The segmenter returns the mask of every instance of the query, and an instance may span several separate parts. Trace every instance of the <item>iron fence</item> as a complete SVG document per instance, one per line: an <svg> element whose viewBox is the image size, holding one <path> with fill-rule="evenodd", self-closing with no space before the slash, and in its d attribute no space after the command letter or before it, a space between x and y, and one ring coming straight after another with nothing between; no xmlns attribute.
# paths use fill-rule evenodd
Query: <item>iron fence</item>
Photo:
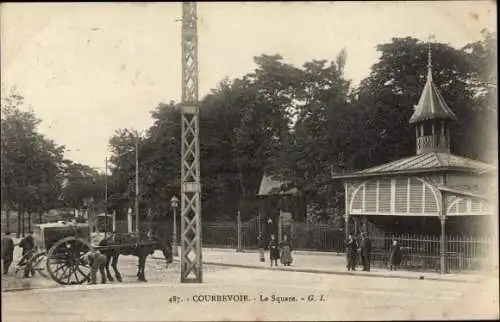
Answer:
<svg viewBox="0 0 500 322"><path fill-rule="evenodd" d="M403 255L401 267L407 270L424 271L440 271L441 250L440 245L440 236L435 236L411 234L393 235L395 234L386 234L383 236L371 236L372 244L372 265L379 267L388 267L392 240L397 240L400 246ZM483 236L447 236L445 239L445 248L444 257L446 270L449 272L479 270L484 268L491 253L493 242L492 238Z"/></svg>
<svg viewBox="0 0 500 322"><path fill-rule="evenodd" d="M236 222L204 222L202 228L202 238L204 246L222 248L232 248L236 249L238 245L238 231Z"/></svg>
<svg viewBox="0 0 500 322"><path fill-rule="evenodd" d="M403 258L401 265L402 269L418 271L439 271L441 258L440 237L436 236L415 234L406 234L398 235L373 232L370 236L372 243L372 267L388 267L392 241L396 239L401 247ZM448 272L480 270L485 267L494 245L492 237L478 236L460 236L447 236L445 246L445 264ZM345 253L345 231L326 224L295 223L288 227L282 227L282 234L288 234L293 250L300 250ZM202 229L202 241L204 247L225 248L237 249L239 237L243 249L256 249L259 225L256 219L241 223L239 234L237 222L204 222ZM151 223L158 235L171 241L173 228L171 220ZM124 233L127 229L126 221L117 220L117 231ZM179 243L181 234L179 223L177 236Z"/></svg>

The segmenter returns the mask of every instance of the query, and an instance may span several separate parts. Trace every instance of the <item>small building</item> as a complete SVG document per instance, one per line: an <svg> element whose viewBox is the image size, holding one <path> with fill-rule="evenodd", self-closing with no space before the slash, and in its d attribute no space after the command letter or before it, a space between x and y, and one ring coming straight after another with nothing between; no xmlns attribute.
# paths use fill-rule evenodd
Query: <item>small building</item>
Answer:
<svg viewBox="0 0 500 322"><path fill-rule="evenodd" d="M264 233L264 236L268 241L270 234L275 234L276 237L281 237L281 231L278 228L281 217L281 224L289 225L295 220L299 219L299 212L301 215L301 204L297 188L293 188L286 190L281 188L287 183L276 179L270 175L264 174L262 178L257 196L259 199L259 214L258 219L260 231Z"/></svg>
<svg viewBox="0 0 500 322"><path fill-rule="evenodd" d="M396 233L422 233L440 236L441 272L445 272L445 248L446 236L450 234L473 234L484 233L484 227L489 227L493 216L497 216L495 204L490 203L495 199L497 190L496 185L497 170L491 165L452 154L450 150L449 124L458 118L447 105L432 79L432 68L429 51L429 59L427 80L419 101L410 120L410 124L415 128L416 142L416 155L348 174L340 175L334 177L343 180L345 191L345 205L346 235L349 234L349 223L353 221L357 223L356 227L366 227L368 222L381 231Z"/></svg>

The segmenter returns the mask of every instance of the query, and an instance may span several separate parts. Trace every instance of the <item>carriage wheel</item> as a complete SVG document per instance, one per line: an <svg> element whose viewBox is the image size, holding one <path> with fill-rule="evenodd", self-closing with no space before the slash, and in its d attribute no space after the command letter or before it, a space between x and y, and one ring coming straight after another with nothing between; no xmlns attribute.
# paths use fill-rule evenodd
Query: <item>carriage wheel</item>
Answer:
<svg viewBox="0 0 500 322"><path fill-rule="evenodd" d="M47 260L46 267L52 279L58 283L64 285L81 284L89 279L90 271L90 267L83 264L80 258L83 255L91 249L91 247L87 242L80 238L72 236L61 239L55 243L50 249L47 255Z"/></svg>
<svg viewBox="0 0 500 322"><path fill-rule="evenodd" d="M43 277L45 278L49 278L49 275L46 270L46 265L47 255L45 251L41 252L39 252L35 254L31 260L33 270L38 274Z"/></svg>
<svg viewBox="0 0 500 322"><path fill-rule="evenodd" d="M46 255L45 251L39 252L32 251L32 252L24 255L20 261L24 261L22 265L18 265L15 272L20 275L23 274L27 264L26 262L30 260L31 267L34 272L39 274L45 278L50 278L46 270Z"/></svg>

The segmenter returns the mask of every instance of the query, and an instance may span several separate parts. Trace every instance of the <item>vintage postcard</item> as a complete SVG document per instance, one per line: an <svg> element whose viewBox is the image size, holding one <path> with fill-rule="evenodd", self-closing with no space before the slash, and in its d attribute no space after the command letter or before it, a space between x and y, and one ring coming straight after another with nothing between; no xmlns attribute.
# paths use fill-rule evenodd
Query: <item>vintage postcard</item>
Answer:
<svg viewBox="0 0 500 322"><path fill-rule="evenodd" d="M312 2L191 2L1 3L1 205L2 321L353 321L499 319L498 239L498 126L496 1L348 1Z"/></svg>

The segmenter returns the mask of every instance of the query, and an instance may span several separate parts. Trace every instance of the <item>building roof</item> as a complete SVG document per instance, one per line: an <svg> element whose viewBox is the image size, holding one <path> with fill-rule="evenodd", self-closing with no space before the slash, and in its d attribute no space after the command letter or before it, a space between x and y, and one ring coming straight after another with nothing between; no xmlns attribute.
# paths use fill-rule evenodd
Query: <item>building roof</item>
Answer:
<svg viewBox="0 0 500 322"><path fill-rule="evenodd" d="M429 152L401 159L381 165L344 175L335 176L338 178L361 177L369 176L404 173L427 172L443 170L460 170L470 172L477 172L482 173L496 169L492 165L448 153L436 152Z"/></svg>
<svg viewBox="0 0 500 322"><path fill-rule="evenodd" d="M299 191L295 188L289 189L290 190L284 191L280 190L281 187L286 184L286 182L278 180L272 178L272 176L264 174L262 178L258 194L258 196L284 195L293 195L297 193Z"/></svg>
<svg viewBox="0 0 500 322"><path fill-rule="evenodd" d="M481 187L477 186L460 186L454 185L456 186L446 185L441 185L436 188L441 191L449 192L455 195L460 195L470 197L477 198L485 200L489 200L489 196L488 191L485 191L485 189L481 189Z"/></svg>
<svg viewBox="0 0 500 322"><path fill-rule="evenodd" d="M410 119L410 124L433 119L438 120L457 120L457 118L453 111L448 107L444 99L438 89L433 82L432 77L432 71L430 59L430 50L429 53L429 60L427 80L418 103L415 107L414 112Z"/></svg>

